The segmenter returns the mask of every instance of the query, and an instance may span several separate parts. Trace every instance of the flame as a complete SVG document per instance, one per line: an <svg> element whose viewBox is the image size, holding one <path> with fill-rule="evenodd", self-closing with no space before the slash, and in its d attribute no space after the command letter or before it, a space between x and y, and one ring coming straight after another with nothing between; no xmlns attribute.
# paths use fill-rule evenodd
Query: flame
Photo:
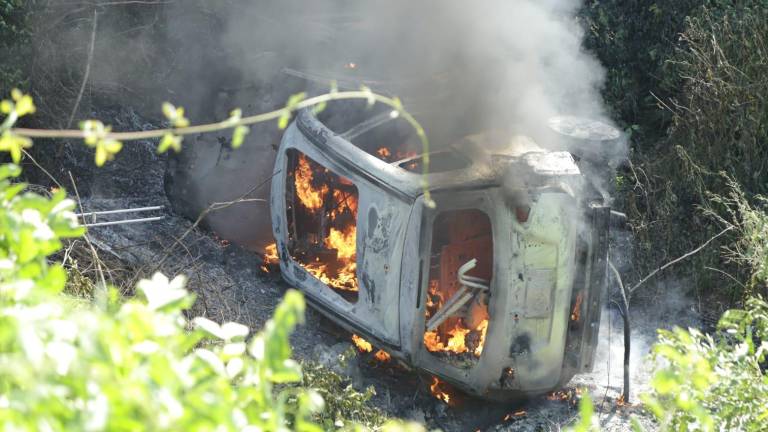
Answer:
<svg viewBox="0 0 768 432"><path fill-rule="evenodd" d="M391 156L391 152L389 148L385 147L382 147L377 150L377 154L380 158L385 159L390 157Z"/></svg>
<svg viewBox="0 0 768 432"><path fill-rule="evenodd" d="M488 318L482 320L476 328L472 329L468 328L462 319L455 320L453 327L446 331L441 329L451 320L447 321L436 329L424 332L423 342L428 351L433 352L448 352L456 354L460 354L470 352L470 348L467 345L467 335L476 331L479 335L479 340L471 353L476 357L480 357L485 343L488 324ZM430 280L427 299L427 319L432 315L431 311L438 310L444 303L444 298L439 286L439 280Z"/></svg>
<svg viewBox="0 0 768 432"><path fill-rule="evenodd" d="M310 212L314 212L323 206L324 202L324 197L328 192L328 184L322 184L319 190L313 187L312 183L314 176L312 169L306 156L300 153L298 160L298 164L296 168L294 185L295 183L296 193L300 201Z"/></svg>
<svg viewBox="0 0 768 432"><path fill-rule="evenodd" d="M571 320L574 321L578 321L580 317L580 309L583 299L583 292L579 292L576 298L575 304L571 315Z"/></svg>
<svg viewBox="0 0 768 432"><path fill-rule="evenodd" d="M365 353L369 353L373 351L373 347L371 343L359 336L355 334L352 335L352 340L354 344L360 352ZM374 355L375 359L382 362L386 362L390 360L391 356L386 352L382 350L378 350Z"/></svg>
<svg viewBox="0 0 768 432"><path fill-rule="evenodd" d="M355 334L352 335L352 340L354 344L359 350L361 352L365 352L367 353L372 352L373 348L371 344L367 341L359 336Z"/></svg>
<svg viewBox="0 0 768 432"><path fill-rule="evenodd" d="M478 344L473 353L477 358L481 355L485 342L488 325L488 319L484 319L478 326L475 330L480 333L480 339Z"/></svg>
<svg viewBox="0 0 768 432"><path fill-rule="evenodd" d="M352 214L356 214L358 204L357 199L354 195L346 193L337 189L333 191L333 198L334 206L330 213L331 219L334 220L346 211L348 211Z"/></svg>
<svg viewBox="0 0 768 432"><path fill-rule="evenodd" d="M506 414L503 420L504 421L508 421L516 417L523 417L527 415L527 411L523 410L518 410L518 411L511 413Z"/></svg>
<svg viewBox="0 0 768 432"><path fill-rule="evenodd" d="M331 228L329 236L325 240L325 245L330 249L337 249L337 258L348 260L351 258L354 261L356 248L356 230L354 225L351 225L343 232L334 228Z"/></svg>
<svg viewBox="0 0 768 432"><path fill-rule="evenodd" d="M439 378L432 376L432 383L430 386L430 390L433 396L449 405L451 404L451 395L447 391L445 387L443 382L438 379Z"/></svg>
<svg viewBox="0 0 768 432"><path fill-rule="evenodd" d="M443 351L459 354L468 352L468 349L466 345L466 335L471 331L462 325L459 320L452 329L447 332L448 338L446 342L442 342L437 330L425 332L424 337L424 343L428 350L432 352Z"/></svg>
<svg viewBox="0 0 768 432"><path fill-rule="evenodd" d="M377 156L384 161L389 162L393 162L414 157L418 155L416 151L398 149L393 152L390 148L386 147L381 147L376 150L376 156Z"/></svg>
<svg viewBox="0 0 768 432"><path fill-rule="evenodd" d="M307 263L302 265L308 272L326 284L336 289L353 292L359 291L356 275L356 262L355 258L356 244L356 228L353 224L348 226L344 232L331 227L329 236L325 239L324 244L328 249L335 249L337 252L337 263L339 266L336 270L330 271L329 267L330 263L318 262Z"/></svg>
<svg viewBox="0 0 768 432"><path fill-rule="evenodd" d="M344 187L335 188L331 191L332 185L354 186L350 180L336 175L315 163L304 154L299 153L297 165L294 174L294 184L296 196L303 206L312 216L316 214L330 223L328 233L322 240L322 246L329 251L336 251L335 258L319 258L323 255L308 258L300 263L308 272L325 284L337 290L355 292L359 291L356 273L356 219L358 204L358 196ZM327 180L319 185L319 180Z"/></svg>
<svg viewBox="0 0 768 432"><path fill-rule="evenodd" d="M270 271L269 268L270 265L274 265L279 263L279 257L277 253L277 246L275 242L265 247L263 260L263 264L261 268L264 271L268 273Z"/></svg>
<svg viewBox="0 0 768 432"><path fill-rule="evenodd" d="M549 393L546 397L548 400L553 401L565 401L570 400L572 394L568 391L564 391L560 390L562 391L557 391Z"/></svg>

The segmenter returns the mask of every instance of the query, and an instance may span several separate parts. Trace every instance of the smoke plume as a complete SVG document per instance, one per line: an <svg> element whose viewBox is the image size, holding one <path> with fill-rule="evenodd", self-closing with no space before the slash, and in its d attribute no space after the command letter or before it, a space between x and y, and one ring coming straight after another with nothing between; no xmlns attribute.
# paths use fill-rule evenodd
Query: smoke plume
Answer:
<svg viewBox="0 0 768 432"><path fill-rule="evenodd" d="M322 92L335 79L342 88L357 88L362 83L379 92L399 96L425 127L434 147L449 145L470 134L489 130L531 136L543 148L563 149L561 139L547 128L547 119L559 114L593 118L609 124L600 94L605 72L582 45L584 30L576 18L579 0L417 0L318 0L308 1L225 0L187 0L105 3L50 1L36 26L36 67L32 81L39 94L57 96L37 98L53 119L70 117L94 31L95 43L87 89L80 105L81 116L92 116L94 107L110 103L135 107L147 117L162 120L159 107L166 100L185 107L192 122L220 120L237 106L247 115L283 106L290 94L301 91ZM273 124L256 126L235 156L229 148L227 133L188 138L184 151L172 161L166 186L178 210L194 218L212 202L233 200L269 177L281 132ZM268 206L254 202L221 210L208 218L209 226L224 237L258 248L270 241ZM623 155L623 144L583 142L593 154ZM252 198L268 198L268 185L253 193ZM94 11L99 17L97 26L93 26Z"/></svg>

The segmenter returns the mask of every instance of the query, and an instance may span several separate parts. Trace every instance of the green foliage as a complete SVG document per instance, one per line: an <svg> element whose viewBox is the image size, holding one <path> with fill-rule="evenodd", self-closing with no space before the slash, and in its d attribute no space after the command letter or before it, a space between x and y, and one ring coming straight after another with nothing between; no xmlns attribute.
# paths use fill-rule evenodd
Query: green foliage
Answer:
<svg viewBox="0 0 768 432"><path fill-rule="evenodd" d="M353 419L358 425L373 429L378 429L386 422L387 418L381 411L370 406L368 402L375 393L374 389L370 387L363 393L358 392L349 384L348 380L329 369L320 365L312 363L305 363L303 367L304 374L302 386L314 389L318 392L325 402L325 410L317 416L317 420L324 430L350 426L349 419ZM340 358L339 361L344 362L347 358Z"/></svg>
<svg viewBox="0 0 768 432"><path fill-rule="evenodd" d="M107 134L112 131L110 126L105 126L102 122L95 120L85 120L79 124L85 135L84 141L87 146L95 149L95 164L100 167L104 165L107 161L114 159L114 157L122 148L122 143L114 139L108 137Z"/></svg>
<svg viewBox="0 0 768 432"><path fill-rule="evenodd" d="M568 430L571 432L592 432L600 430L596 425L596 420L594 417L594 407L591 398L586 391L579 402L579 416L577 422Z"/></svg>
<svg viewBox="0 0 768 432"><path fill-rule="evenodd" d="M758 195L752 197L751 203L739 184L731 178L726 176L725 181L729 188L728 194L722 195L710 194L710 206L707 213L724 224L730 224L736 227L738 231L738 239L730 246L725 249L725 257L750 269L751 273L746 289L747 294L755 294L768 287L768 198Z"/></svg>
<svg viewBox="0 0 768 432"><path fill-rule="evenodd" d="M31 140L13 133L10 129L20 118L26 115L34 113L36 109L31 96L24 94L16 88L11 91L12 100L0 100L0 113L6 116L3 122L0 126L0 151L4 151L9 152L14 163L18 164L20 162L23 150L31 146Z"/></svg>
<svg viewBox="0 0 768 432"><path fill-rule="evenodd" d="M184 278L180 276L171 281L159 274L137 286L138 297L121 303L113 290L103 307L68 300L59 294L65 287L66 273L60 265L49 262L48 257L62 248L61 239L79 236L83 232L71 210L75 207L62 190L49 199L32 193L22 193L25 185L9 181L21 171L14 164L0 166L0 364L0 423L12 430L208 430L213 428L275 430L287 427L307 431L321 430L312 422L312 415L323 407L318 393L302 390L274 391L273 383L300 382L302 371L290 357L288 334L303 318L305 304L299 292L289 291L261 332L247 341L248 327L233 323L217 324L203 318L192 320L196 330L189 331L190 324L182 313L195 299L183 288ZM288 396L297 398L295 403L287 404Z"/></svg>
<svg viewBox="0 0 768 432"><path fill-rule="evenodd" d="M754 298L748 301L744 310L733 310L726 313L720 321L719 328L727 331L727 335L717 339L693 329L688 330L660 331L660 341L654 346L653 355L659 367L652 380L652 393L643 396L646 407L652 412L659 422L662 430L702 430L706 431L727 430L763 431L768 420L768 377L763 369L768 351L768 303L759 298Z"/></svg>
<svg viewBox="0 0 768 432"><path fill-rule="evenodd" d="M170 103L166 102L162 106L162 112L173 128L185 128L190 125L189 121L185 116L185 111L183 107L176 107ZM159 154L166 153L169 149L173 149L176 153L180 152L183 139L182 135L177 135L169 132L169 133L164 134L159 143L157 150Z"/></svg>
<svg viewBox="0 0 768 432"><path fill-rule="evenodd" d="M607 76L603 95L616 116L629 125L640 125L635 130L636 143L652 142L663 135L670 114L658 110L653 94L663 97L674 93L680 78L669 71L666 62L674 51L679 33L684 29L685 17L702 2L693 0L657 0L653 2L638 0L592 0L585 2L579 15L586 29L585 46L597 55L606 68Z"/></svg>
<svg viewBox="0 0 768 432"><path fill-rule="evenodd" d="M5 59L0 66L0 94L6 94L13 88L21 86L26 82L27 69L29 65L31 46L29 17L33 8L23 0L0 0L0 58ZM14 61L6 61L11 58Z"/></svg>
<svg viewBox="0 0 768 432"><path fill-rule="evenodd" d="M290 96L278 120L278 128L282 130L283 129L287 128L292 114L297 108L298 104L305 100L307 95L304 91Z"/></svg>
<svg viewBox="0 0 768 432"><path fill-rule="evenodd" d="M727 194L728 186L719 173L724 170L744 187L748 195L768 192L768 184L764 181L768 164L768 89L764 78L768 72L768 4L767 0L729 1L722 0L692 1L659 0L655 2L595 0L584 6L581 16L589 28L586 45L598 55L607 68L607 82L604 94L608 103L625 124L632 125L632 166L621 173L627 178L619 187L618 203L627 212L635 232L637 271L641 275L703 243L719 230L711 220L693 212L696 207L708 204L708 193ZM737 300L742 289L727 278L721 281L692 271L688 274L701 292L717 292L721 297L728 293ZM687 268L721 267L719 252L709 248L691 259ZM737 276L743 275L743 268L733 264L723 269Z"/></svg>
<svg viewBox="0 0 768 432"><path fill-rule="evenodd" d="M686 431L690 430L713 431L733 430L763 432L768 421L768 376L765 371L768 352L768 303L757 297L747 301L744 309L732 310L725 313L718 324L718 329L724 332L717 338L694 329L659 330L659 341L654 345L652 355L656 370L650 383L651 392L641 395L645 408L657 419L659 431ZM600 430L594 426L593 412L591 402L586 395L580 403L580 417L570 431L581 432ZM633 431L643 430L639 423L633 419Z"/></svg>

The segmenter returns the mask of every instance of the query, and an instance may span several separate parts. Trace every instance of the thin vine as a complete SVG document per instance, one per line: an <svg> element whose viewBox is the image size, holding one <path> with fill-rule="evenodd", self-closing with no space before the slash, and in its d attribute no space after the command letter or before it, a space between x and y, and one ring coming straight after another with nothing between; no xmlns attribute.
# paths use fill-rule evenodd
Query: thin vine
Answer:
<svg viewBox="0 0 768 432"><path fill-rule="evenodd" d="M38 129L14 127L17 120L24 115L34 113L35 109L31 97L14 89L11 100L3 100L0 104L2 111L7 117L0 127L0 151L9 151L15 163L20 160L23 149L31 146L33 138L61 139L83 139L86 145L95 149L95 163L100 166L112 159L122 148L123 142L136 140L159 139L158 152L162 153L172 149L176 152L180 151L184 136L233 129L232 148L240 147L249 130L247 126L277 120L280 130L287 127L294 112L306 108L314 107L315 112L322 111L328 102L361 99L367 101L369 108L378 102L391 108L393 117L401 117L413 128L422 146L422 179L421 184L424 194L424 203L429 207L436 206L429 191L428 177L430 160L429 155L429 141L423 127L403 106L399 98L386 96L375 93L365 86L356 91L337 91L334 86L329 93L307 98L305 92L291 96L283 108L250 116L243 116L240 109L233 110L228 118L222 121L198 125L190 125L182 107L176 107L169 103L163 104L163 113L170 123L172 127L142 131L112 131L110 127L97 120L86 120L80 123L80 129Z"/></svg>

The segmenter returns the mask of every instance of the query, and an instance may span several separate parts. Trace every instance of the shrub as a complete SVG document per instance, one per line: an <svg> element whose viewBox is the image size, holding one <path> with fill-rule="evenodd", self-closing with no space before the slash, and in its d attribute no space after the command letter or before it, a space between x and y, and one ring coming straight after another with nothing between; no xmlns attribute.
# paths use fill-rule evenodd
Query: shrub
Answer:
<svg viewBox="0 0 768 432"><path fill-rule="evenodd" d="M666 132L666 137L635 143L633 159L635 166L625 174L631 180L625 182L619 198L632 220L637 240L638 273L644 274L668 260L701 244L719 230L709 219L695 212L696 207L707 205L709 194L727 195L729 187L719 172L726 172L742 185L748 196L768 191L764 178L768 173L768 88L764 78L768 72L768 3L764 0L737 2L711 0L690 10L678 43L667 46L663 73L655 79L673 83L678 90L659 96L659 108L669 120L641 124L641 129L650 127ZM718 280L689 271L699 291L720 294L731 293L737 300L743 292L728 279ZM688 269L720 266L720 255L711 248L693 258ZM744 267L733 266L724 268L729 273L744 276Z"/></svg>
<svg viewBox="0 0 768 432"><path fill-rule="evenodd" d="M654 357L660 366L651 382L653 391L644 397L645 406L652 412L659 422L662 430L702 430L706 431L727 430L763 431L768 420L768 377L763 369L768 351L768 304L759 297L748 300L745 310L731 310L724 315L719 324L720 328L727 331L726 335L715 338L692 329L686 330L660 331L660 339L653 349Z"/></svg>
<svg viewBox="0 0 768 432"><path fill-rule="evenodd" d="M261 333L246 341L249 328L232 322L220 325L200 317L188 323L182 312L195 300L183 287L185 279L180 276L171 281L159 274L138 284L139 297L121 303L115 291L103 292L100 305L69 300L59 294L65 286L66 274L61 266L46 259L61 248L61 239L83 233L71 211L74 205L62 191L49 198L23 191L26 185L9 181L21 171L16 165L0 166L0 360L0 423L12 430L204 430L222 427L226 429L277 430L289 426L297 430L320 431L310 418L324 403L316 392L295 388L273 391L273 384L301 381L301 367L290 359L289 331L303 319L304 301L300 294L290 290Z"/></svg>
<svg viewBox="0 0 768 432"><path fill-rule="evenodd" d="M28 21L31 11L31 7L25 4L25 0L0 0L0 58L7 59L13 59L13 61L4 61L0 67L0 94L6 94L13 88L22 85L26 80L27 73L26 69L29 62L31 47L29 25Z"/></svg>

